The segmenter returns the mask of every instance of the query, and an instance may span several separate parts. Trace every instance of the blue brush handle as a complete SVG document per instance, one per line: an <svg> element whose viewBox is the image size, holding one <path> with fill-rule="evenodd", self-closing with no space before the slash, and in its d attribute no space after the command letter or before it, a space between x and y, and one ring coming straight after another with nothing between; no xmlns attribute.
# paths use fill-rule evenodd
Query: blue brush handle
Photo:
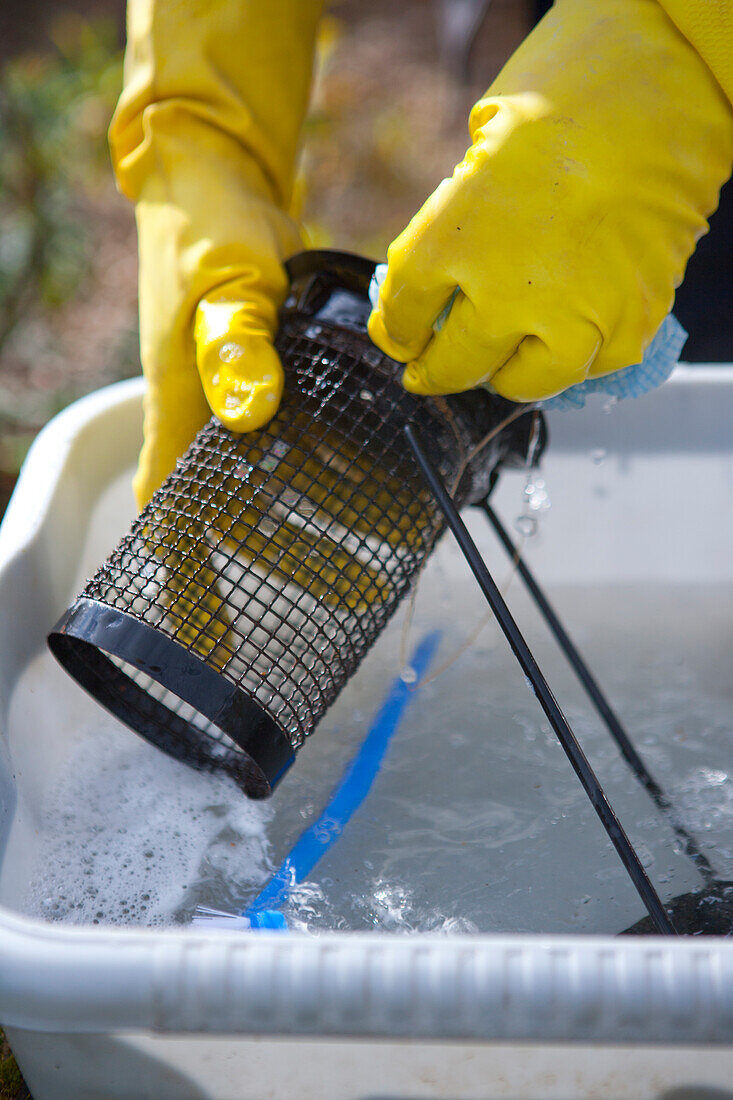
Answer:
<svg viewBox="0 0 733 1100"><path fill-rule="evenodd" d="M414 689L398 677L358 752L319 818L304 832L272 878L243 914L250 920L251 927L274 927L257 923L265 912L272 913L276 907L285 903L292 887L306 878L316 864L338 839L347 823L365 799L380 768L390 740L414 695ZM441 633L433 632L424 637L413 652L409 663L419 679L427 670L439 643Z"/></svg>

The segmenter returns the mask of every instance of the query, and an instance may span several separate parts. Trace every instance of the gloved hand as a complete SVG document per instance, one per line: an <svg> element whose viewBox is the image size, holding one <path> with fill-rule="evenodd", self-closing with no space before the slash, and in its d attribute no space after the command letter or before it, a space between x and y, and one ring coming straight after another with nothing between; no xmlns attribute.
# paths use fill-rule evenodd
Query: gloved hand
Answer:
<svg viewBox="0 0 733 1100"><path fill-rule="evenodd" d="M444 180L389 249L387 274L368 327L373 341L387 354L408 365L402 378L406 389L419 394L453 393L489 382L496 392L517 402L546 398L578 383L637 363L671 307L675 291L733 161L733 113L729 100L733 35L725 35L723 6L708 0L667 0L676 9L707 8L684 29L699 36L694 47L655 0L560 0L514 54L485 96L474 106L469 123L472 145L450 179Z"/></svg>
<svg viewBox="0 0 733 1100"><path fill-rule="evenodd" d="M283 386L282 368L272 343L287 282L282 260L302 247L299 230L288 213L298 138L309 92L315 34L322 4L317 0L130 0L124 90L110 129L110 144L119 187L136 205L140 261L139 296L142 364L148 383L145 404L144 443L134 485L139 507L145 504L212 413L235 432L262 427L276 412Z"/></svg>

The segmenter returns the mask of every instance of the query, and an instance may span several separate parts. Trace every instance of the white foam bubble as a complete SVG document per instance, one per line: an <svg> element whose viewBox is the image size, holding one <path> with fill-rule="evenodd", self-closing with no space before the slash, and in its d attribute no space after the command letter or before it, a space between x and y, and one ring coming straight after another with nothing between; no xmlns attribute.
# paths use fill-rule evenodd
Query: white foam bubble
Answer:
<svg viewBox="0 0 733 1100"><path fill-rule="evenodd" d="M231 780L195 772L104 720L76 745L59 777L53 796L45 804L38 823L36 866L29 885L25 907L35 916L78 923L97 923L163 925L185 918L190 899L213 870L241 886L265 880L268 866L265 827L272 813L267 805L248 801Z"/></svg>

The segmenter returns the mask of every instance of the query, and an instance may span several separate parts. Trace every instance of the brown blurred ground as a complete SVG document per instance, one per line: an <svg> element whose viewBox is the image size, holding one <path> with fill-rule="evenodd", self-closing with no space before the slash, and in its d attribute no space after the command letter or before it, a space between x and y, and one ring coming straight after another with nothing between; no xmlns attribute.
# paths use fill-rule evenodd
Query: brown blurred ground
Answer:
<svg viewBox="0 0 733 1100"><path fill-rule="evenodd" d="M60 13L75 14L87 20L108 17L114 20L118 34L118 40L121 45L124 38L125 4L118 0L49 0L4 0L0 6L0 65L7 60L22 54L43 51L53 48L52 28Z"/></svg>

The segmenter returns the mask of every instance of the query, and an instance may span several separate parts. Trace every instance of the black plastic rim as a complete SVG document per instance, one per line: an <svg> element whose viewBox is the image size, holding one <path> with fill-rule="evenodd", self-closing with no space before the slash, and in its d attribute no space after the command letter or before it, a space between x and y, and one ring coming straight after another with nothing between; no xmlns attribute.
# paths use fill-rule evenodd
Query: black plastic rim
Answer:
<svg viewBox="0 0 733 1100"><path fill-rule="evenodd" d="M184 747L197 745L200 766L228 773L250 797L267 797L295 757L288 737L256 701L177 642L137 618L88 598L79 598L62 617L48 636L48 645L58 661L96 701L147 740L170 755L189 763ZM191 706L227 736L242 752L221 748L207 760L200 747L200 732L162 703L154 699L110 660L106 653L125 661Z"/></svg>
<svg viewBox="0 0 733 1100"><path fill-rule="evenodd" d="M376 262L354 254L330 250L315 250L296 254L286 262L285 267L290 280L290 291L281 311L281 322L293 315L366 335L371 306L369 298L370 283L376 267Z"/></svg>
<svg viewBox="0 0 733 1100"><path fill-rule="evenodd" d="M284 264L292 285L311 276L327 274L341 285L354 290L360 289L364 293L368 291L370 281L378 262L358 254L340 250L318 249L301 251L289 258Z"/></svg>
<svg viewBox="0 0 733 1100"><path fill-rule="evenodd" d="M730 937L733 933L733 880L719 880L678 896L666 902L665 907L670 914L679 933L685 935L696 935ZM622 935L657 935L649 916L644 916L623 932Z"/></svg>

